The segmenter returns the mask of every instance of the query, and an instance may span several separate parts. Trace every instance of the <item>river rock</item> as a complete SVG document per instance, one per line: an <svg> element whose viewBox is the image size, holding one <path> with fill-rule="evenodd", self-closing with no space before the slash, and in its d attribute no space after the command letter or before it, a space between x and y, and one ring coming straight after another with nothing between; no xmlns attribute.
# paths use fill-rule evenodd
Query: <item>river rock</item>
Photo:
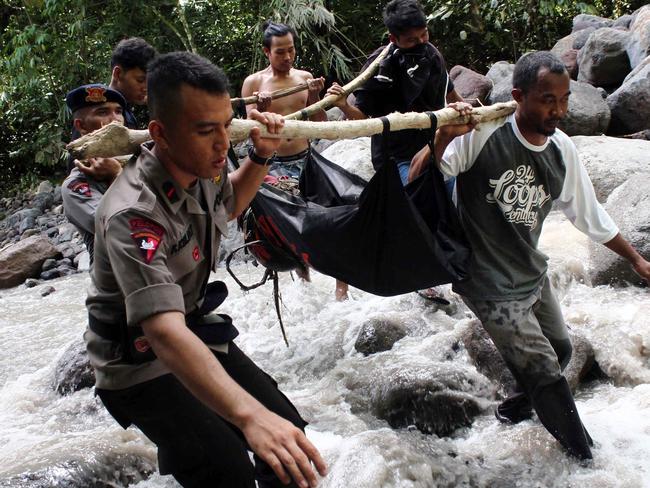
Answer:
<svg viewBox="0 0 650 488"><path fill-rule="evenodd" d="M54 269L57 265L57 260L50 258L44 261L41 268L42 271L47 271L51 269Z"/></svg>
<svg viewBox="0 0 650 488"><path fill-rule="evenodd" d="M83 340L79 340L72 343L68 346L59 359L55 367L53 383L54 390L63 395L67 395L85 388L92 387L95 383L95 376L94 371L89 362L88 356L85 344Z"/></svg>
<svg viewBox="0 0 650 488"><path fill-rule="evenodd" d="M611 116L608 104L605 98L606 94L602 89L594 87L586 83L570 80L570 86L571 94L569 98L569 104L567 114L560 124L560 128L569 135L598 135L604 133L607 129L609 125Z"/></svg>
<svg viewBox="0 0 650 488"><path fill-rule="evenodd" d="M485 102L492 88L492 81L488 78L470 69L460 65L456 65L450 70L449 75L457 92L465 99L476 99Z"/></svg>
<svg viewBox="0 0 650 488"><path fill-rule="evenodd" d="M630 25L630 41L627 48L628 54L632 68L636 67L640 63L650 54L650 5L646 5L635 11L634 18Z"/></svg>
<svg viewBox="0 0 650 488"><path fill-rule="evenodd" d="M628 180L612 192L604 206L619 228L621 233L639 253L647 259L650 259L650 189L650 173L632 175ZM590 276L593 285L632 283L640 283L640 278L634 272L628 262L600 244L590 242L589 246L590 258Z"/></svg>
<svg viewBox="0 0 650 488"><path fill-rule="evenodd" d="M492 104L500 102L506 102L512 100L512 77L514 70L514 64L511 64L506 61L499 61L491 66L491 67L486 75L493 83L493 87L488 97L488 102Z"/></svg>
<svg viewBox="0 0 650 488"><path fill-rule="evenodd" d="M322 152L323 157L340 166L350 172L359 176L368 182L371 179L375 172L371 162L370 137L360 137L353 139L345 139L336 142Z"/></svg>
<svg viewBox="0 0 650 488"><path fill-rule="evenodd" d="M635 70L634 74L626 79L622 85L606 99L611 111L610 133L614 135L623 134L630 134L650 128L650 61L640 66L640 70Z"/></svg>
<svg viewBox="0 0 650 488"><path fill-rule="evenodd" d="M578 60L578 56L579 50L575 49L570 49L558 56L564 65L569 75L572 80L577 80L579 72Z"/></svg>
<svg viewBox="0 0 650 488"><path fill-rule="evenodd" d="M591 34L596 30L593 26L570 34L557 41L555 45L551 48L551 52L557 56L564 64L572 79L577 79L578 73L578 67L577 56L579 51L584 45Z"/></svg>
<svg viewBox="0 0 650 488"><path fill-rule="evenodd" d="M0 482L0 486L16 488L101 488L124 487L147 480L156 470L156 463L146 457L120 453L112 453L102 456L89 456L85 459L81 460L70 461L8 477Z"/></svg>
<svg viewBox="0 0 650 488"><path fill-rule="evenodd" d="M88 251L83 251L76 255L74 259L74 265L78 271L89 271L90 267L90 256Z"/></svg>
<svg viewBox="0 0 650 488"><path fill-rule="evenodd" d="M31 208L25 208L27 209L22 209L15 212L7 218L6 223L8 226L17 229L22 221L30 218L34 220L43 213L37 209Z"/></svg>
<svg viewBox="0 0 650 488"><path fill-rule="evenodd" d="M629 14L626 14L616 19L612 25L613 28L625 29L628 30L633 19L633 16Z"/></svg>
<svg viewBox="0 0 650 488"><path fill-rule="evenodd" d="M466 376L462 370L452 367L447 363L439 363L423 370L417 368L401 370L389 376L389 381L378 380L370 400L372 413L379 418L385 420L394 428L403 428L413 425L422 432L428 434L435 434L441 437L450 435L458 428L471 426L473 420L482 410L480 402L471 394L463 390L461 386L465 381L472 382L471 376Z"/></svg>
<svg viewBox="0 0 650 488"><path fill-rule="evenodd" d="M52 184L47 180L44 180L40 182L38 187L37 188L36 193L49 193L53 192L54 188Z"/></svg>
<svg viewBox="0 0 650 488"><path fill-rule="evenodd" d="M49 192L43 193L37 193L33 198L30 205L34 208L38 208L42 213L49 208L53 203L54 199L53 194Z"/></svg>
<svg viewBox="0 0 650 488"><path fill-rule="evenodd" d="M45 297L55 292L57 290L52 286L46 286L41 289L40 294L43 297Z"/></svg>
<svg viewBox="0 0 650 488"><path fill-rule="evenodd" d="M513 391L516 384L515 380L502 359L490 337L483 327L478 319L470 322L461 335L461 340L473 363L479 372L497 384L502 395L507 396L508 392Z"/></svg>
<svg viewBox="0 0 650 488"><path fill-rule="evenodd" d="M590 27L599 28L606 27L610 27L613 25L614 21L610 19L588 14L579 14L573 18L573 27L572 32L576 32Z"/></svg>
<svg viewBox="0 0 650 488"><path fill-rule="evenodd" d="M578 81L583 81L596 86L607 87L618 86L631 70L630 62L626 49L630 36L628 32L610 28L600 28L591 34L583 48L579 50L578 60L579 70Z"/></svg>
<svg viewBox="0 0 650 488"><path fill-rule="evenodd" d="M576 136L571 138L577 148L580 160L586 169L594 186L597 198L601 203L605 202L614 189L622 184L633 175L639 173L650 174L650 142L644 140L615 138L606 136Z"/></svg>
<svg viewBox="0 0 650 488"><path fill-rule="evenodd" d="M33 236L18 242L6 248L0 252L0 289L16 286L22 283L28 278L32 278L37 277L45 260L49 258L56 257L59 253L55 246L45 237L41 236Z"/></svg>
<svg viewBox="0 0 650 488"><path fill-rule="evenodd" d="M404 325L394 320L379 318L374 318L365 322L360 329L355 345L355 349L366 356L379 352L389 350L393 347L394 343L407 335L407 331Z"/></svg>
<svg viewBox="0 0 650 488"><path fill-rule="evenodd" d="M573 348L570 362L566 367L563 373L572 390L575 391L580 383L586 378L590 378L594 369L600 372L600 369L596 362L594 349L592 345L585 336L581 332L574 330L569 330L569 334Z"/></svg>

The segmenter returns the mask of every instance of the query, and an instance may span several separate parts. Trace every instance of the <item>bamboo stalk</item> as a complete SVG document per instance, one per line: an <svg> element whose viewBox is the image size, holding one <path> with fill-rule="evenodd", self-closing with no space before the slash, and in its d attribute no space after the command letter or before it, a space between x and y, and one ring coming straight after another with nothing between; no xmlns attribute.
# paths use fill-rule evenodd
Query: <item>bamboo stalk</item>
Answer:
<svg viewBox="0 0 650 488"><path fill-rule="evenodd" d="M384 49L366 69L354 79L350 82L342 87L343 91L342 95L327 95L321 100L309 106L304 109L284 116L285 120L302 120L307 119L321 110L326 110L332 107L335 101L344 96L347 96L359 86L369 79L376 71L380 63L387 55L392 43L389 43Z"/></svg>
<svg viewBox="0 0 650 488"><path fill-rule="evenodd" d="M256 127L260 129L262 137L276 138L343 139L380 134L383 130L383 124L380 118L326 122L316 122L292 120L286 120L283 130L277 134L269 134L263 124L252 120L233 119L230 130L230 137L233 143L241 142L249 136L251 130ZM150 139L147 130L130 130L116 121L94 132L69 143L67 149L75 158L82 159L98 156L109 157L131 153L142 143ZM512 101L472 109L471 115L461 117L454 108L446 108L433 112L436 117L438 126L466 124L471 116L479 123L507 116L516 110L516 102ZM391 132L407 129L430 129L431 120L426 113L411 113L394 113L387 116Z"/></svg>
<svg viewBox="0 0 650 488"><path fill-rule="evenodd" d="M308 89L308 84L309 83L305 82L298 85L291 87L277 90L270 93L271 100L285 97L304 90ZM258 95L252 95L252 96L240 98L232 98L231 101L232 106L234 107L243 101L244 105L256 104L259 98Z"/></svg>

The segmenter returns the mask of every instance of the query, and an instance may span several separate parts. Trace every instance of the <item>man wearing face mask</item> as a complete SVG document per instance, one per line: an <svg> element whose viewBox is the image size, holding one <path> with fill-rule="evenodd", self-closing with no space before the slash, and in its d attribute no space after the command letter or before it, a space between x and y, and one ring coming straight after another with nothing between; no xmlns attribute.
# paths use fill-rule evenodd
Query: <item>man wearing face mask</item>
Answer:
<svg viewBox="0 0 650 488"><path fill-rule="evenodd" d="M389 32L389 40L393 43L387 56L382 62L376 75L354 92L355 102L351 106L344 96L336 104L345 114L348 119L360 119L384 116L394 112L421 112L441 109L451 102L462 101L448 75L444 58L430 42L425 14L418 0L392 0L386 6L383 13L384 22ZM377 169L386 161L397 165L402 183L407 184L409 167L414 156L427 145L430 130L410 129L391 133L385 145L381 135L373 135L371 145L373 166ZM364 69L381 53L384 47L380 47L369 57ZM343 91L339 85L335 84L328 90L328 94L339 94Z"/></svg>

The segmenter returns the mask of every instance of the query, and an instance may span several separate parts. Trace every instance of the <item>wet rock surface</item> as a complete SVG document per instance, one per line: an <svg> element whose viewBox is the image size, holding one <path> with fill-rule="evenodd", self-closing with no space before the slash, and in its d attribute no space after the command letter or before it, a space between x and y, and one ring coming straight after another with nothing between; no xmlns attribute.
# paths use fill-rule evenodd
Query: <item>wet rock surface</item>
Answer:
<svg viewBox="0 0 650 488"><path fill-rule="evenodd" d="M61 395L67 395L85 388L93 387L95 383L94 370L90 364L85 344L82 339L71 344L62 354L55 367L53 382L54 389Z"/></svg>

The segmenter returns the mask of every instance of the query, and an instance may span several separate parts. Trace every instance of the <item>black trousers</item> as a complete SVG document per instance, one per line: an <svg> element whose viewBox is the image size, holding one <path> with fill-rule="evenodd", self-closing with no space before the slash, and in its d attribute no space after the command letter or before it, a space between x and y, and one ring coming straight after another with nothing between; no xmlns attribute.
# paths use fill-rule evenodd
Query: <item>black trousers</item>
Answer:
<svg viewBox="0 0 650 488"><path fill-rule="evenodd" d="M260 487L284 487L269 466L256 456L252 465L248 453L250 449L241 431L218 415L198 400L173 376L169 374L123 390L95 390L113 417L125 428L132 424L136 425L158 448L159 469L161 474L172 474L183 487L202 487L254 488L256 478ZM307 425L289 399L277 388L277 384L272 378L253 363L232 341L227 354L215 352L216 357L230 376L243 388L269 409L302 429Z"/></svg>

